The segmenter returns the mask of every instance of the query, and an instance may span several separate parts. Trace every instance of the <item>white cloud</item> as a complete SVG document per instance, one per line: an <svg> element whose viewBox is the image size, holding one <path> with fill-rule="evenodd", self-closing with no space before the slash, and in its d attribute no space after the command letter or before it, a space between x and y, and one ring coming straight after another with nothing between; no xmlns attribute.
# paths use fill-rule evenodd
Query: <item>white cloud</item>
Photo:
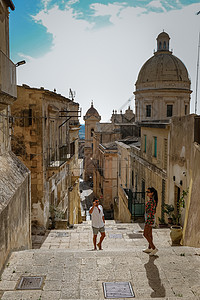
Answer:
<svg viewBox="0 0 200 300"><path fill-rule="evenodd" d="M161 2L162 1L157 0L153 0L155 1L151 1L148 5L147 3L147 7L155 8L159 8L163 10L163 11L167 11L166 10L163 6Z"/></svg>
<svg viewBox="0 0 200 300"><path fill-rule="evenodd" d="M69 0L68 3L68 5L72 5L81 1L77 0Z"/></svg>
<svg viewBox="0 0 200 300"><path fill-rule="evenodd" d="M72 9L61 11L57 6L47 11L43 10L34 17L35 22L40 22L46 27L47 31L53 35L53 46L49 52L40 58L29 58L29 63L18 69L18 78L19 84L25 83L35 87L43 86L48 89L53 90L55 87L59 93L68 96L69 87L76 91L76 100L83 109L83 116L89 107L92 99L94 100L94 105L102 116L102 121L108 121L112 113L112 109L119 109L131 96L135 89L135 84L139 70L148 58L151 57L156 46L156 37L164 28L171 38L171 43L170 47L174 49L174 54L184 62L188 70L192 80L192 90L195 90L196 66L199 21L199 17L194 15L199 8L199 4L194 4L174 11L159 13L153 12L147 13L146 8L123 7L118 4L106 5L96 5L92 7L95 8L95 14L99 16L110 15L113 26L111 26L95 29L94 25L85 20L76 19L75 14ZM192 102L191 107L194 111L194 102Z"/></svg>

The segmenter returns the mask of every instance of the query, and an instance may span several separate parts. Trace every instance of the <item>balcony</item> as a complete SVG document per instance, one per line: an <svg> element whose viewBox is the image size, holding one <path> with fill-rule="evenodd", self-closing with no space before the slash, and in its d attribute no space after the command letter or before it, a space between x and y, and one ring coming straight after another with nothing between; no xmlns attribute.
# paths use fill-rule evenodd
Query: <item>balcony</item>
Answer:
<svg viewBox="0 0 200 300"><path fill-rule="evenodd" d="M0 52L0 103L6 106L12 104L12 103L15 99L13 98L17 98L17 94L16 77L16 67L14 63L1 51Z"/></svg>

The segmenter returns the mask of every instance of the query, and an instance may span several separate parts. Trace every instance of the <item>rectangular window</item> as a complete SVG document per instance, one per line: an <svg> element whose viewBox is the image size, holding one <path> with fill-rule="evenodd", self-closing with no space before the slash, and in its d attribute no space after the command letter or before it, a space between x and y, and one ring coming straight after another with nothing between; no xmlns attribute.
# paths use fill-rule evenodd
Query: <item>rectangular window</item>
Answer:
<svg viewBox="0 0 200 300"><path fill-rule="evenodd" d="M147 140L147 136L145 134L144 136L144 152L146 153Z"/></svg>
<svg viewBox="0 0 200 300"><path fill-rule="evenodd" d="M151 105L146 105L146 117L151 117Z"/></svg>
<svg viewBox="0 0 200 300"><path fill-rule="evenodd" d="M145 181L146 180L142 179L142 188L141 186L142 192L142 199L145 199Z"/></svg>
<svg viewBox="0 0 200 300"><path fill-rule="evenodd" d="M187 112L187 105L185 105L185 115L189 114Z"/></svg>
<svg viewBox="0 0 200 300"><path fill-rule="evenodd" d="M29 108L29 117L28 121L29 125L32 125L32 109Z"/></svg>
<svg viewBox="0 0 200 300"><path fill-rule="evenodd" d="M167 164L168 150L168 140L166 139L164 139L164 169L167 169Z"/></svg>
<svg viewBox="0 0 200 300"><path fill-rule="evenodd" d="M173 113L173 105L167 105L167 117L172 117Z"/></svg>
<svg viewBox="0 0 200 300"><path fill-rule="evenodd" d="M121 160L119 163L119 177L121 177Z"/></svg>
<svg viewBox="0 0 200 300"><path fill-rule="evenodd" d="M71 142L73 143L70 143L70 152L71 158L75 153L75 142Z"/></svg>
<svg viewBox="0 0 200 300"><path fill-rule="evenodd" d="M153 156L156 157L157 157L157 137L154 137L154 149Z"/></svg>
<svg viewBox="0 0 200 300"><path fill-rule="evenodd" d="M135 178L135 192L137 192L137 180L138 178L136 173Z"/></svg>
<svg viewBox="0 0 200 300"><path fill-rule="evenodd" d="M132 187L134 187L134 171L132 169Z"/></svg>

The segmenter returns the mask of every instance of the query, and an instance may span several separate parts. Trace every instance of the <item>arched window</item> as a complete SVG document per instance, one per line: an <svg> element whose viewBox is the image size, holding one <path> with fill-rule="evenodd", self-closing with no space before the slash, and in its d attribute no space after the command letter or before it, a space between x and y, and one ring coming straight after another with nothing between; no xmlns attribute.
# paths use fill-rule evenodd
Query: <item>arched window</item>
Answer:
<svg viewBox="0 0 200 300"><path fill-rule="evenodd" d="M163 46L164 49L166 49L166 41L164 41Z"/></svg>
<svg viewBox="0 0 200 300"><path fill-rule="evenodd" d="M91 130L91 137L93 137L94 131L93 127Z"/></svg>
<svg viewBox="0 0 200 300"><path fill-rule="evenodd" d="M159 43L159 49L163 48L162 47L162 43L160 41Z"/></svg>

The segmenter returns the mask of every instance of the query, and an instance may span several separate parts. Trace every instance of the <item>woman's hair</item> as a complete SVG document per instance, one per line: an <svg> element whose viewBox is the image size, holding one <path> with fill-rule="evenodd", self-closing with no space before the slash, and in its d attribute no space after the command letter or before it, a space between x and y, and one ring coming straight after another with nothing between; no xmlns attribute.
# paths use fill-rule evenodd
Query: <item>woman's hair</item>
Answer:
<svg viewBox="0 0 200 300"><path fill-rule="evenodd" d="M152 193L153 191L153 196L156 203L156 207L157 207L158 201L158 195L157 191L154 187L150 187L146 190L148 190Z"/></svg>

